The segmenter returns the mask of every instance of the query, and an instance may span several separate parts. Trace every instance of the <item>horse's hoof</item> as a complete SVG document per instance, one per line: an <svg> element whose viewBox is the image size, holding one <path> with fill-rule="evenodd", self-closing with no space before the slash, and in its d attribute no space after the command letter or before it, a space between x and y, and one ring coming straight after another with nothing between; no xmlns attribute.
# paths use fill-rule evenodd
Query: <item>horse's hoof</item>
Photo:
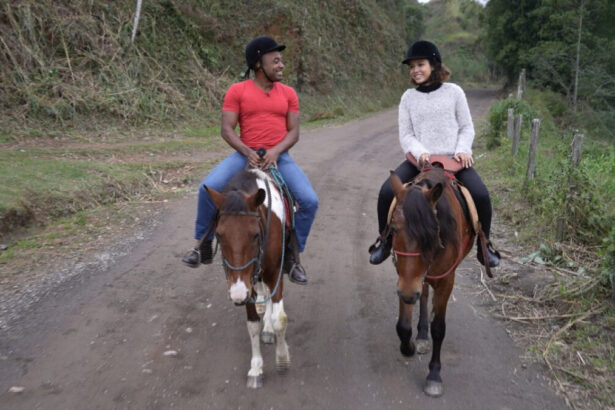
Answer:
<svg viewBox="0 0 615 410"><path fill-rule="evenodd" d="M261 332L261 342L265 344L273 344L275 341L275 334L270 332Z"/></svg>
<svg viewBox="0 0 615 410"><path fill-rule="evenodd" d="M425 354L430 352L431 350L431 345L428 339L417 339L416 342L416 352L419 354Z"/></svg>
<svg viewBox="0 0 615 410"><path fill-rule="evenodd" d="M413 356L416 350L415 344L412 342L410 342L407 344L402 343L400 346L400 351L402 355L408 357Z"/></svg>
<svg viewBox="0 0 615 410"><path fill-rule="evenodd" d="M429 396L432 397L438 397L442 396L443 392L443 384L444 383L435 381L429 380L427 380L427 383L424 389L424 393Z"/></svg>
<svg viewBox="0 0 615 410"><path fill-rule="evenodd" d="M261 375L255 376L248 376L247 383L247 388L255 389L262 388L262 384L263 378L262 373Z"/></svg>
<svg viewBox="0 0 615 410"><path fill-rule="evenodd" d="M290 367L291 362L289 358L285 358L283 359L276 359L276 368L278 373L283 373L287 371Z"/></svg>

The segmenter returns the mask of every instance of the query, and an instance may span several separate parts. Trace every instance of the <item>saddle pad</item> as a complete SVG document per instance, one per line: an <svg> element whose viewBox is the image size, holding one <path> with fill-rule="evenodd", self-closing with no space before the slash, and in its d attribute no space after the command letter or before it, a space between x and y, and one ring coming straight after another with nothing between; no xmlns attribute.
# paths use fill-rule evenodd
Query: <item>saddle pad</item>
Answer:
<svg viewBox="0 0 615 410"><path fill-rule="evenodd" d="M475 204L468 189L464 186L460 184L457 184L467 204L473 230L477 234L481 229ZM392 214L395 208L398 198L394 197L388 212L387 221L387 225L390 225L392 217ZM405 187L411 185L411 182L409 182L404 184Z"/></svg>
<svg viewBox="0 0 615 410"><path fill-rule="evenodd" d="M458 186L465 200L468 207L469 215L470 213L471 223L475 234L478 234L480 232L481 228L476 207L474 202L469 191L464 185L458 184Z"/></svg>
<svg viewBox="0 0 615 410"><path fill-rule="evenodd" d="M392 218L392 215L397 203L397 198L394 196L389 209L387 219L387 226L389 226L391 222ZM410 186L413 183L411 182L406 182L408 183L404 183L403 186L406 187Z"/></svg>

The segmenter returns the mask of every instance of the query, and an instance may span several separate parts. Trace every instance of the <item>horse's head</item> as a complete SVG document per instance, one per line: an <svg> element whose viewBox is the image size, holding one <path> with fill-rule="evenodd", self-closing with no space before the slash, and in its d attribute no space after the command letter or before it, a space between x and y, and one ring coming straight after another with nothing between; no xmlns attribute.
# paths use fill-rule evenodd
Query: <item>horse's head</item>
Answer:
<svg viewBox="0 0 615 410"><path fill-rule="evenodd" d="M391 226L393 237L394 262L398 273L397 293L404 302L413 304L418 300L421 294L424 278L437 253L441 248L440 227L437 214L437 204L443 192L444 186L442 182L433 182L427 179L417 180L410 186L404 186L398 176L392 172L391 177L392 186L397 202L392 215Z"/></svg>
<svg viewBox="0 0 615 410"><path fill-rule="evenodd" d="M259 208L266 196L265 190L261 189L252 194L247 194L240 190L232 190L224 193L220 193L210 188L206 187L213 202L219 212L219 217L216 228L216 236L221 248L222 257L227 277L227 284L230 299L237 305L244 304L252 294L253 276L259 273L262 262L263 230Z"/></svg>

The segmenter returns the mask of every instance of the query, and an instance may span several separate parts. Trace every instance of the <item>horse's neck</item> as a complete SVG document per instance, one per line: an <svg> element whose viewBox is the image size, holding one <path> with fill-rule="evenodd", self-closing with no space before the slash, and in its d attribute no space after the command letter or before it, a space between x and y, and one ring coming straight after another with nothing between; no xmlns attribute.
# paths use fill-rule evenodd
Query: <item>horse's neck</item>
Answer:
<svg viewBox="0 0 615 410"><path fill-rule="evenodd" d="M259 188L265 190L266 196L263 205L267 207L271 206L271 210L283 223L285 220L284 204L279 190L268 172L254 168L249 170L256 176L256 183Z"/></svg>

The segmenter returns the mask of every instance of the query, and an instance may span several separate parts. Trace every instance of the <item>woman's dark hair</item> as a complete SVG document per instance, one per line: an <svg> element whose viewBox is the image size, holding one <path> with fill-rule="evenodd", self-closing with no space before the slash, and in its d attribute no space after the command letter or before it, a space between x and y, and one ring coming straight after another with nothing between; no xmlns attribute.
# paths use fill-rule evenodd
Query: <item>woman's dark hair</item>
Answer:
<svg viewBox="0 0 615 410"><path fill-rule="evenodd" d="M450 69L445 65L436 61L432 61L430 58L429 62L432 68L432 72L427 82L431 84L436 83L441 83L445 82L449 80L452 73ZM411 81L414 85L418 85L412 78Z"/></svg>

